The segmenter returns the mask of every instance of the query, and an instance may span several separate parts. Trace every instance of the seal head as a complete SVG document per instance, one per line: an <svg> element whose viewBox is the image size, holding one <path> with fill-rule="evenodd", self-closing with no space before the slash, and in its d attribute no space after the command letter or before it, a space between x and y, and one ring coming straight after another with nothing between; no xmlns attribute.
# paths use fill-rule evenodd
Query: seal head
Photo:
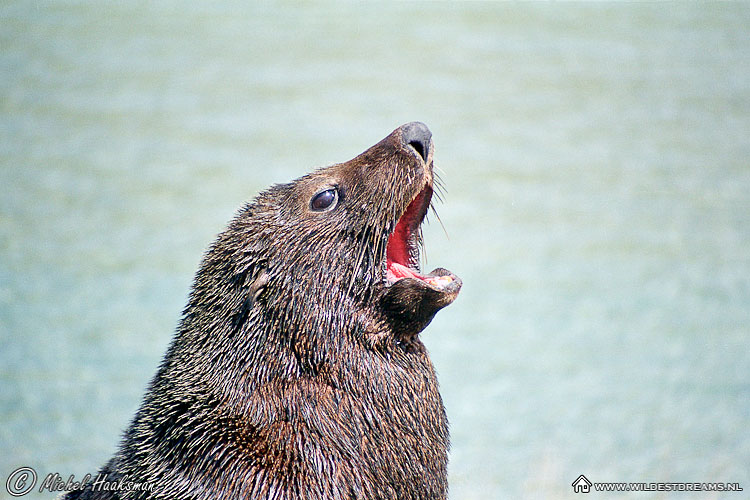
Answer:
<svg viewBox="0 0 750 500"><path fill-rule="evenodd" d="M434 147L430 130L420 121L401 126L384 139L350 161L320 169L291 183L276 186L264 194L234 221L240 223L248 216L255 220L264 219L259 227L245 230L250 233L264 233L244 253L250 256L263 256L263 278L256 282L253 297L277 298L285 294L288 301L298 303L293 294L304 288L325 301L353 301L356 309L370 321L366 331L379 333L372 340L385 341L383 333L387 331L389 339L409 343L428 325L438 310L449 304L456 298L462 283L456 275L441 267L423 275L420 268L421 226L431 205L434 189L433 159ZM313 317L331 306L320 304L309 312ZM247 267L256 275L257 262L250 262ZM261 294L263 288L274 291Z"/></svg>

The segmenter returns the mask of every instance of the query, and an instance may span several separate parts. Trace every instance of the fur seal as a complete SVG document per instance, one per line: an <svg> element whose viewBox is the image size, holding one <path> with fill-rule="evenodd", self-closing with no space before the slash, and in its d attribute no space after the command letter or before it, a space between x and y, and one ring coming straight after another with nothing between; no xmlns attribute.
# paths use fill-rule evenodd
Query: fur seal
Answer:
<svg viewBox="0 0 750 500"><path fill-rule="evenodd" d="M438 311L456 298L462 283L458 277L441 267L425 275L419 270L420 227L431 204L434 183L432 134L422 122L407 123L350 161L322 168L289 183L273 186L242 208L204 255L177 332L116 454L84 488L67 494L66 499L443 499L447 497L448 425L434 369L419 335Z"/></svg>

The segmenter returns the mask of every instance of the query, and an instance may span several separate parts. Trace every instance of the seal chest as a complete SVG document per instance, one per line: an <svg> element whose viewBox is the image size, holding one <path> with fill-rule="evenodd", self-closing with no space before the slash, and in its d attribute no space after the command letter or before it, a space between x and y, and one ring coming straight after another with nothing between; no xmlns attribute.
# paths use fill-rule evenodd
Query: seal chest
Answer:
<svg viewBox="0 0 750 500"><path fill-rule="evenodd" d="M433 366L419 335L439 310L454 301L461 287L461 279L442 267L424 274L419 267L421 228L433 196L433 145L429 128L417 121L402 126L352 160L317 170L290 183L273 186L242 208L205 254L175 337L114 457L100 471L110 481L146 482L151 488L138 491L96 491L91 483L83 490L69 493L67 498L344 499L431 499L447 497L448 425Z"/></svg>

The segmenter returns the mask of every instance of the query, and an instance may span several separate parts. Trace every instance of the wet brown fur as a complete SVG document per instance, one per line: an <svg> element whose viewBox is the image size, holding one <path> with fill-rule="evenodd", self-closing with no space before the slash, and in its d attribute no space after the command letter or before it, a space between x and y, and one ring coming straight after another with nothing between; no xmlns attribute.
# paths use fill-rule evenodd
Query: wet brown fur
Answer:
<svg viewBox="0 0 750 500"><path fill-rule="evenodd" d="M448 425L433 366L418 335L440 306L423 313L388 312L411 300L407 284L403 296L384 283L386 241L397 220L431 176L432 147L425 166L413 149L404 146L399 129L351 161L317 170L290 183L271 187L239 212L205 254L175 337L116 455L102 469L108 480L149 481L155 488L150 492L112 492L87 490L72 492L65 498L262 499L439 499L447 497ZM328 212L311 211L310 198L328 186L339 188L339 205Z"/></svg>

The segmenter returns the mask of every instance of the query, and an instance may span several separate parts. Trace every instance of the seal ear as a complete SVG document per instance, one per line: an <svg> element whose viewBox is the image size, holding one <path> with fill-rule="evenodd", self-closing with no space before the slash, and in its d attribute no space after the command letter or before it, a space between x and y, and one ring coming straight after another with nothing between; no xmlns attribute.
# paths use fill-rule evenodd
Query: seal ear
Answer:
<svg viewBox="0 0 750 500"><path fill-rule="evenodd" d="M260 297L266 286L269 281L269 275L266 268L264 266L250 284L247 290L247 294L239 309L233 318L232 323L233 329L236 331L245 323L251 310Z"/></svg>
<svg viewBox="0 0 750 500"><path fill-rule="evenodd" d="M250 300L253 302L251 304L257 301L269 281L269 275L266 268L262 268L261 272L257 276L250 285L248 292L248 296L246 300Z"/></svg>

